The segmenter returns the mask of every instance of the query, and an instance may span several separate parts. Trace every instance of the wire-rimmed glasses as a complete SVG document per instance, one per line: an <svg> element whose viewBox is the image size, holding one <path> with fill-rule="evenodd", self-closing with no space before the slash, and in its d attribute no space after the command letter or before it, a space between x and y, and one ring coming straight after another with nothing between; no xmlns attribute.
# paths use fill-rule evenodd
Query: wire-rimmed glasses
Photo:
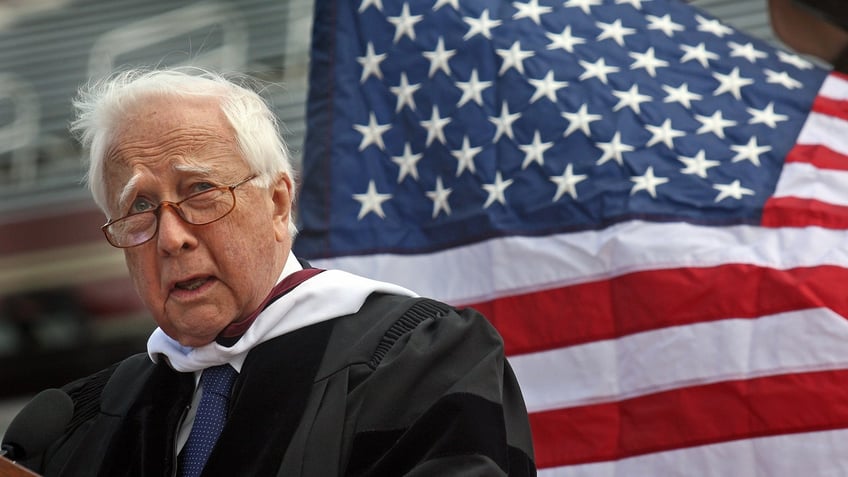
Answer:
<svg viewBox="0 0 848 477"><path fill-rule="evenodd" d="M253 175L233 185L216 187L193 194L178 202L162 201L153 209L138 213L132 214L107 222L102 229L109 243L118 248L129 248L144 244L153 238L158 231L162 209L166 206L171 207L184 222L194 225L206 225L217 221L228 215L235 207L236 201L234 189L257 177Z"/></svg>

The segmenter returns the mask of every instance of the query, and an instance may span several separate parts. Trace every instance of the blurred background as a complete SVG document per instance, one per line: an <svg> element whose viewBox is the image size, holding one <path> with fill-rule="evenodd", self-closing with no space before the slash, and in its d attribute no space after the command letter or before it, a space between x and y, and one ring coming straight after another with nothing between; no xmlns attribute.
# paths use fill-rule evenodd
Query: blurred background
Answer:
<svg viewBox="0 0 848 477"><path fill-rule="evenodd" d="M153 328L127 278L122 252L108 245L99 229L104 220L82 183L84 173L79 146L68 133L72 99L79 85L125 65L202 65L225 71L243 71L279 86L267 89L267 97L287 128L285 135L299 162L304 126L308 51L312 14L312 0L181 1L165 0L0 0L0 434L23 403L41 389L58 386L145 349L146 337Z"/></svg>
<svg viewBox="0 0 848 477"><path fill-rule="evenodd" d="M312 0L175 1L171 0L0 0L0 435L23 404L42 388L56 387L104 367L144 348L153 325L137 298L126 275L122 252L108 245L99 229L105 220L84 188L80 149L67 130L71 115L71 100L80 84L126 65L165 65L194 64L229 71L243 71L279 86L267 89L267 96L285 128L284 135L299 164L304 134ZM765 0L697 0L690 3L757 37L776 43Z"/></svg>

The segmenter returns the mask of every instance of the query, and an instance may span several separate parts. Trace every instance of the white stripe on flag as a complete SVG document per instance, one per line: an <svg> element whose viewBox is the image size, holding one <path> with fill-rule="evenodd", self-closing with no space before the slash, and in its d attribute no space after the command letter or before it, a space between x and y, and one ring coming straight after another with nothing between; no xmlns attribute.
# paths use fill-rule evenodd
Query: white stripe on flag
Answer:
<svg viewBox="0 0 848 477"><path fill-rule="evenodd" d="M838 152L844 155L848 155L848 125L848 121L835 117L822 114L815 112L811 112L804 124L796 142L798 145L823 145L834 151Z"/></svg>
<svg viewBox="0 0 848 477"><path fill-rule="evenodd" d="M791 434L734 441L648 454L621 460L543 469L538 470L538 477L564 477L689 476L696 475L700 477L753 476L784 477L813 476L842 476L848 474L848 454L844 450L844 443L848 441L848 429L818 432Z"/></svg>
<svg viewBox="0 0 848 477"><path fill-rule="evenodd" d="M536 412L601 402L615 401L666 390L702 384L790 373L848 368L848 322L830 309L809 309L753 319L729 319L661 329L640 333L614 340L605 340L553 350L513 356L509 358L523 392L528 411Z"/></svg>
<svg viewBox="0 0 848 477"><path fill-rule="evenodd" d="M412 255L381 254L313 260L313 265L322 268L338 268L368 277L399 284L420 294L456 305L481 302L500 297L593 281L637 271L686 267L704 267L738 263L781 269L828 264L848 267L848 231L817 228L767 228L752 226L709 227L682 223L654 223L631 221L602 230L538 237L505 237L428 254ZM414 273L415 270L438 270L438 280L433 280L431 274Z"/></svg>
<svg viewBox="0 0 848 477"><path fill-rule="evenodd" d="M794 162L785 164L773 196L777 198L784 197L794 197L817 200L843 206L848 206L848 171L820 169L805 163Z"/></svg>
<svg viewBox="0 0 848 477"><path fill-rule="evenodd" d="M848 100L848 80L842 77L834 75L829 75L823 82L819 92L819 95L836 100Z"/></svg>

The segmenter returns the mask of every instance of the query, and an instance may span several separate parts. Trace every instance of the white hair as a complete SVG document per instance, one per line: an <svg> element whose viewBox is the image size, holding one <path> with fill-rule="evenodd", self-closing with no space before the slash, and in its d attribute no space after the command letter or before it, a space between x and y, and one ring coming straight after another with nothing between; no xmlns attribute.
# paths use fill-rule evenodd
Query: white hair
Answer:
<svg viewBox="0 0 848 477"><path fill-rule="evenodd" d="M88 171L85 178L96 204L108 215L104 170L105 155L121 122L121 116L145 97L166 95L184 98L208 97L218 99L221 110L235 131L235 138L242 156L253 173L257 174L256 184L261 187L269 187L280 174L287 174L294 187L295 179L289 151L281 136L276 116L258 93L239 83L247 83L251 80L244 75L231 77L196 67L167 69L135 69L127 70L81 88L73 103L77 118L71 123L70 130L79 140L88 159ZM297 230L290 213L288 228L293 238ZM294 204L294 189L290 194Z"/></svg>

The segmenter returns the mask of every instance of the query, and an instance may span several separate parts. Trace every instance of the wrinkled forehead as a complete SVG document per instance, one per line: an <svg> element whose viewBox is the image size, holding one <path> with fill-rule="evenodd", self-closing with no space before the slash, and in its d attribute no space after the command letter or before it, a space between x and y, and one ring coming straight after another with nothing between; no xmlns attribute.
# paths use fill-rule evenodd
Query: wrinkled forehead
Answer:
<svg viewBox="0 0 848 477"><path fill-rule="evenodd" d="M205 171L210 174L217 169L226 169L243 166L244 160L233 160L239 155L234 131L215 98L183 98L163 96L154 96L137 100L127 106L115 122L112 136L104 155L103 168L109 204L114 204L118 197L138 176L141 170L161 174L167 174L174 171Z"/></svg>
<svg viewBox="0 0 848 477"><path fill-rule="evenodd" d="M123 142L140 141L154 141L183 130L207 130L221 137L234 141L234 131L221 108L220 99L212 97L183 97L159 94L140 97L135 99L124 107L118 117L114 118L114 127L112 137L112 148Z"/></svg>
<svg viewBox="0 0 848 477"><path fill-rule="evenodd" d="M237 142L234 130L221 108L218 98L204 97L182 97L155 95L136 99L125 107L113 120L112 132L105 151L105 168L161 155L166 157L170 154L183 155L212 148L234 148Z"/></svg>

